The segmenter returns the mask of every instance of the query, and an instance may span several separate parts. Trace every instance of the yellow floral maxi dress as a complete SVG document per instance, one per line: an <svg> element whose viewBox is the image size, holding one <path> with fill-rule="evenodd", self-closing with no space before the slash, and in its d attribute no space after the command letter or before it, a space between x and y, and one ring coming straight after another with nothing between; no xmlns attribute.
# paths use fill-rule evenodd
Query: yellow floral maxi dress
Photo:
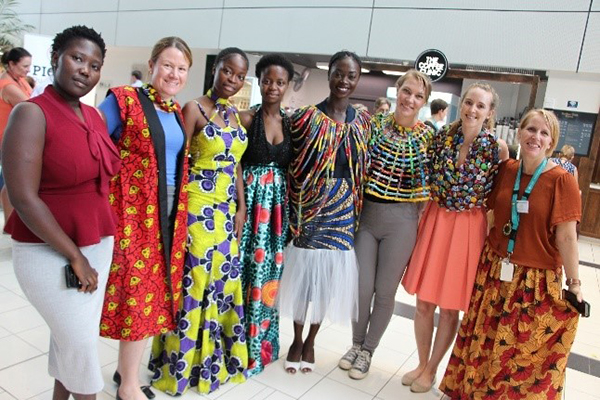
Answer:
<svg viewBox="0 0 600 400"><path fill-rule="evenodd" d="M188 233L191 241L186 259L183 282L183 299L178 318L179 323L175 330L154 339L149 367L154 373L152 381L153 386L171 395L184 394L188 388L197 386L200 393L210 393L228 381L237 383L245 381L247 362L247 350L244 328L242 323L243 305L238 244L234 231L234 217L236 210L236 166L247 146L247 138L236 111L237 128L230 126L227 119L224 129L213 122L216 113L210 119L198 103L201 112L209 122L202 130L193 136L190 151L192 157L189 186Z"/></svg>

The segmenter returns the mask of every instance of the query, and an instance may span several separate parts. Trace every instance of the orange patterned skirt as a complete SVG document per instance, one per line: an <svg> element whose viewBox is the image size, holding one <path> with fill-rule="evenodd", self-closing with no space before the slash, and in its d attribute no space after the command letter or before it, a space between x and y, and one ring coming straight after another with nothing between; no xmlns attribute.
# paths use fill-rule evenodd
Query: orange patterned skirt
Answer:
<svg viewBox="0 0 600 400"><path fill-rule="evenodd" d="M462 321L445 375L439 389L453 399L508 399L512 400L561 399L565 370L570 349L573 343L578 322L578 313L561 297L562 281L562 268L550 270L516 266L512 283L499 281L501 260L486 242L479 264L469 308Z"/></svg>

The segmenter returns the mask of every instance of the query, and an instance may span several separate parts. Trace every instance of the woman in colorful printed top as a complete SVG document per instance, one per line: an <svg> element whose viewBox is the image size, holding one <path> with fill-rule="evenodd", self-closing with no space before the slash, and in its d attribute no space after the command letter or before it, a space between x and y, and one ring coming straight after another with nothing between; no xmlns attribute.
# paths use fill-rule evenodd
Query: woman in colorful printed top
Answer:
<svg viewBox="0 0 600 400"><path fill-rule="evenodd" d="M359 263L359 308L358 321L353 324L353 345L339 362L339 367L349 371L349 376L354 379L362 379L368 374L371 358L393 314L395 294L415 242L419 212L423 203L429 199L428 170L429 150L433 135L432 130L417 119L419 110L426 103L431 91L431 80L425 75L412 69L396 81L397 103L393 114L378 114L373 117L373 131L369 146L371 161L365 186L365 201L356 238L356 252Z"/></svg>
<svg viewBox="0 0 600 400"><path fill-rule="evenodd" d="M247 351L243 323L243 304L238 247L234 217L236 213L236 199L244 194L236 191L237 168L247 145L247 136L236 109L228 100L243 87L249 64L246 54L238 48L226 48L217 55L213 68L214 80L212 88L205 95L187 103L183 110L187 133L192 136L190 148L191 158L188 224L190 242L183 281L183 299L177 327L174 331L155 338L149 368L154 371L153 386L172 395L184 394L189 387L197 387L200 393L211 393L227 382L243 383L247 364Z"/></svg>
<svg viewBox="0 0 600 400"><path fill-rule="evenodd" d="M279 294L279 306L281 313L294 319L294 338L285 363L287 373L310 372L314 369L314 341L321 323L326 316L334 322L346 323L356 319L358 274L357 262L354 250L354 235L362 205L362 184L365 178L368 157L367 150L367 141L370 134L370 118L368 112L355 110L349 103L349 98L356 87L361 74L361 61L356 54L342 50L330 58L328 75L330 92L328 98L318 105L303 107L292 116L292 140L294 155L289 171L291 212L290 223L293 241L285 250L286 265L282 276ZM303 343L302 332L306 320L308 304L312 303L309 334Z"/></svg>
<svg viewBox="0 0 600 400"><path fill-rule="evenodd" d="M139 369L147 338L172 330L176 327L182 280L187 234L187 143L180 106L173 98L185 85L192 60L191 51L185 42L177 37L167 37L158 41L153 48L149 62L150 82L139 88L125 86L112 88L99 108L104 112L109 132L117 144L122 160L122 170L111 182L110 201L119 216L112 267L109 276L101 324L101 336L119 340L119 362L113 380L119 385L116 396L126 400L143 398L144 394L150 398L154 395L147 386L140 388Z"/></svg>
<svg viewBox="0 0 600 400"><path fill-rule="evenodd" d="M485 240L487 223L485 205L500 159L508 159L508 149L505 143L497 141L489 129L493 126L493 115L498 103L498 96L490 85L475 83L469 87L463 96L460 105L460 119L437 133L433 148L434 152L430 177L432 202L428 204L420 225L417 242L402 284L409 294L417 294L417 304L415 318L415 329L419 358L419 366L403 376L402 383L410 387L413 392L428 392L434 381L438 365L451 344L456 332L459 310L467 310L479 258ZM432 352L432 337L434 326L434 314L436 306L440 306L440 320Z"/></svg>
<svg viewBox="0 0 600 400"><path fill-rule="evenodd" d="M280 54L269 54L262 57L256 65L256 71L262 98L262 105L239 114L241 119L248 132L248 147L242 158L243 178L238 180L238 184L244 185L237 192L244 191L245 196L240 196L236 218L245 219L240 246L243 297L245 301L244 322L248 347L248 377L260 373L265 366L278 358L279 350L279 316L274 306L283 267L283 253L289 229L288 225L286 172L291 159L291 121L281 108L281 102L294 73L292 63ZM238 221L238 227L243 225Z"/></svg>
<svg viewBox="0 0 600 400"><path fill-rule="evenodd" d="M575 150L573 146L569 145L563 145L560 151L559 157L549 159L559 165L568 172L574 176L577 181L578 179L578 171L576 166L572 162L575 155Z"/></svg>
<svg viewBox="0 0 600 400"><path fill-rule="evenodd" d="M542 109L528 111L521 122L518 136L521 147L521 161L511 160L501 163L494 187L488 199L488 207L493 210L493 223L478 265L474 288L468 309L463 318L446 372L440 389L452 399L504 399L557 400L562 397L567 360L575 337L579 317L577 311L562 295L563 269L568 289L580 303L583 299L578 271L579 265L576 225L581 216L578 185L574 177L545 157L551 155L559 138L559 122L553 113Z"/></svg>

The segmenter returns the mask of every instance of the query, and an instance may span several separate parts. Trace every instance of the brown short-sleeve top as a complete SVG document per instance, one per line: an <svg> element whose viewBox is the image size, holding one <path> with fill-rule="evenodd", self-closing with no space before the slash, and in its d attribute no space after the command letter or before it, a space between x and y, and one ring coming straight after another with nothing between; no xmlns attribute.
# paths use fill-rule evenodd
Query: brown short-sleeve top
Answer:
<svg viewBox="0 0 600 400"><path fill-rule="evenodd" d="M511 257L513 263L530 267L548 269L555 268L563 264L556 243L555 228L558 224L571 221L581 221L581 202L578 185L573 176L558 166L542 173L529 198L529 213L520 215L520 221L514 251ZM509 160L501 164L494 188L488 199L488 207L494 211L494 225L490 232L489 241L494 251L503 257L507 254L508 237L503 234L503 227L511 218L511 203L512 193L519 165L517 160ZM520 184L519 199L533 175L523 174Z"/></svg>

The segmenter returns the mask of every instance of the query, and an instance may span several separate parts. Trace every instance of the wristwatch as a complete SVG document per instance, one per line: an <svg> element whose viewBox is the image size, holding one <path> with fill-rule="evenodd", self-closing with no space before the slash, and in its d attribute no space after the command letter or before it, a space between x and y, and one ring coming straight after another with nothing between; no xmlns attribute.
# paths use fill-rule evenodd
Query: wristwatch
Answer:
<svg viewBox="0 0 600 400"><path fill-rule="evenodd" d="M573 285L577 285L581 286L581 280L577 278L567 278L566 281L566 285L569 286Z"/></svg>

